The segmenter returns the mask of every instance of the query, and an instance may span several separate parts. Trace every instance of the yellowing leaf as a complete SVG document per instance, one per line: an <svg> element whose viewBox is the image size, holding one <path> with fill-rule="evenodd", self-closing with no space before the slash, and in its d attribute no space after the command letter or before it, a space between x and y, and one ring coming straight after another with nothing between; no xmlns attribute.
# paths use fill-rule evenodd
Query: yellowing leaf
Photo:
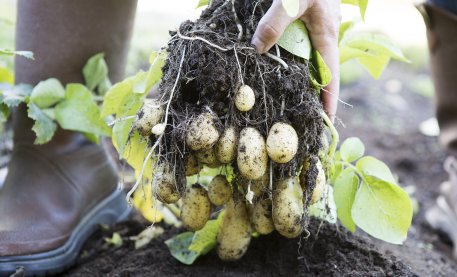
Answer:
<svg viewBox="0 0 457 277"><path fill-rule="evenodd" d="M277 43L278 45L294 55L304 58L309 60L310 58L312 46L309 38L307 30L304 24L301 20L295 20L287 27L283 34L280 38Z"/></svg>
<svg viewBox="0 0 457 277"><path fill-rule="evenodd" d="M151 191L151 184L144 184L135 191L133 197L133 202L134 206L141 214L145 219L152 223L159 222L163 220L163 214L159 211L157 207L158 203L155 199Z"/></svg>
<svg viewBox="0 0 457 277"><path fill-rule="evenodd" d="M372 236L390 243L397 244L402 244L407 236L407 232L411 224L413 214L413 210L411 202L407 193L399 186L370 175L365 175L360 187L356 193L355 199L352 209L352 217L357 226Z"/></svg>

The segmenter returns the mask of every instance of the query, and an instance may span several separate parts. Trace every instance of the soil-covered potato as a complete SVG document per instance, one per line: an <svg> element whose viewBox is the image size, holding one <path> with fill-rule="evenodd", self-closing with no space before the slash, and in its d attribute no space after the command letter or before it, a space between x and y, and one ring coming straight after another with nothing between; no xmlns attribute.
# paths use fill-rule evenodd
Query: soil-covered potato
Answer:
<svg viewBox="0 0 457 277"><path fill-rule="evenodd" d="M246 179L251 180L256 180L262 177L265 173L267 169L268 162L268 158L265 141L263 137L256 129L251 127L248 127L243 129L240 133L239 146L238 144L237 162L238 168L240 172Z"/></svg>
<svg viewBox="0 0 457 277"><path fill-rule="evenodd" d="M155 99L145 99L143 106L138 113L138 119L134 123L134 127L141 135L146 137L150 135L153 127L161 122L164 112L164 110L159 101Z"/></svg>
<svg viewBox="0 0 457 277"><path fill-rule="evenodd" d="M204 227L210 216L211 204L206 190L199 184L195 184L186 189L185 193L182 199L181 216L182 223L185 228L191 231L196 231L201 229Z"/></svg>
<svg viewBox="0 0 457 277"><path fill-rule="evenodd" d="M211 147L213 148L198 150L200 151L195 152L195 155L198 161L203 164L211 168L216 168L220 166L221 164L219 161L216 156L214 147Z"/></svg>
<svg viewBox="0 0 457 277"><path fill-rule="evenodd" d="M322 196L325 190L326 183L326 179L325 172L323 168L322 164L319 158L315 157L315 165L317 172L318 173L313 176L316 176L315 181L315 183L312 195L311 194L310 204L313 204L317 202ZM303 190L307 189L306 188L307 178L307 174L310 169L310 164L311 162L309 158L304 161L304 162L300 175L300 184Z"/></svg>
<svg viewBox="0 0 457 277"><path fill-rule="evenodd" d="M189 125L186 136L186 143L191 149L195 151L211 148L218 140L220 135L215 123L217 119L215 116L208 112L206 112L197 116Z"/></svg>
<svg viewBox="0 0 457 277"><path fill-rule="evenodd" d="M227 204L221 227L220 228L217 237L217 253L221 260L228 261L234 261L239 259L244 255L248 248L251 238L252 229L245 203L242 201L235 203L232 198Z"/></svg>
<svg viewBox="0 0 457 277"><path fill-rule="evenodd" d="M221 163L226 164L231 163L236 158L237 150L237 135L236 130L234 126L229 126L231 127L226 128L220 137L218 141L215 146L215 151L217 158Z"/></svg>
<svg viewBox="0 0 457 277"><path fill-rule="evenodd" d="M232 195L231 184L227 181L226 176L222 175L216 175L211 181L208 185L208 196L212 204L216 206L220 206L226 204L230 199Z"/></svg>
<svg viewBox="0 0 457 277"><path fill-rule="evenodd" d="M185 171L186 176L191 176L199 173L202 168L201 164L199 162L193 153L188 153L185 157L185 167L186 173Z"/></svg>
<svg viewBox="0 0 457 277"><path fill-rule="evenodd" d="M235 100L235 105L239 111L244 112L246 112L252 109L255 103L255 96L254 92L250 86L246 85L242 85L236 93L235 95L234 102Z"/></svg>
<svg viewBox="0 0 457 277"><path fill-rule="evenodd" d="M266 144L268 155L272 160L278 163L286 163L293 159L298 149L298 136L294 128L290 125L286 123L278 122L273 125L270 130L267 139Z"/></svg>
<svg viewBox="0 0 457 277"><path fill-rule="evenodd" d="M272 203L271 199L264 199L257 201L254 205L253 211L252 213L251 220L256 231L260 234L265 235L271 233L275 229L272 217Z"/></svg>
<svg viewBox="0 0 457 277"><path fill-rule="evenodd" d="M275 183L276 187L273 194L272 207L272 215L275 228L283 237L292 238L297 237L302 231L302 221L304 214L302 195L302 190L297 179L293 177Z"/></svg>
<svg viewBox="0 0 457 277"><path fill-rule="evenodd" d="M259 197L269 190L270 178L269 172L267 171L260 179L252 181L250 181L251 183L251 187L250 187L254 194L254 196L258 198Z"/></svg>
<svg viewBox="0 0 457 277"><path fill-rule="evenodd" d="M160 171L155 174L153 184L154 192L157 197L160 201L168 204L177 202L180 198L180 195L177 189L176 181L174 176L172 173L165 171L166 172Z"/></svg>

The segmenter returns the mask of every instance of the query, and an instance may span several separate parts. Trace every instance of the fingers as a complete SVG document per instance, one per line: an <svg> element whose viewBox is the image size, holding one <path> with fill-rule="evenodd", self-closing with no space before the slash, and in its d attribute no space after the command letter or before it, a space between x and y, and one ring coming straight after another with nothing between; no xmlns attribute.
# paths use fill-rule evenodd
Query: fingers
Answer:
<svg viewBox="0 0 457 277"><path fill-rule="evenodd" d="M259 23L252 39L252 43L256 48L259 53L264 53L268 51L277 41L280 37L288 25L302 14L306 8L301 3L300 11L295 18L289 17L283 7L281 0L275 0L272 5L267 12L262 18ZM303 3L308 1L299 1Z"/></svg>

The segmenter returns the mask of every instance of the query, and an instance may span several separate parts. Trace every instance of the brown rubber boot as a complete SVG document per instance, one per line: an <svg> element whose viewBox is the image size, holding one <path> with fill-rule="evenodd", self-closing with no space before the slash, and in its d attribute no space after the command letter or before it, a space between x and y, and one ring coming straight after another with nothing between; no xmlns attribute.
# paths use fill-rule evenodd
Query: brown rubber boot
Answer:
<svg viewBox="0 0 457 277"><path fill-rule="evenodd" d="M441 185L441 192L434 205L431 209L427 210L425 217L430 226L445 233L451 240L454 245L453 257L457 260L457 160L454 158L457 157L457 16L435 5L427 3L419 6L419 10L422 12L427 28L427 35L429 46L431 67L436 94L437 113L437 117L440 128L439 142L446 148L450 155L444 163L444 169L449 173L449 180L445 182Z"/></svg>
<svg viewBox="0 0 457 277"><path fill-rule="evenodd" d="M21 106L14 114L13 123L15 132L13 152L5 182L0 190L0 276L7 276L15 271L16 267L23 266L27 274L32 276L54 274L62 271L73 264L84 242L96 228L99 223L112 224L127 217L129 210L123 193L118 187L117 170L102 146L90 143L81 134L59 130L51 142L45 145L39 146L33 144L35 137L31 129L33 122L27 118L25 108ZM18 0L17 42L17 49L34 51L36 61L32 61L16 58L16 82L35 85L40 81L54 76L64 83L83 81L81 71L88 58L99 52L104 52L110 71L110 79L117 82L122 76L137 2L133 0L85 0L71 1L37 0L33 1Z"/></svg>

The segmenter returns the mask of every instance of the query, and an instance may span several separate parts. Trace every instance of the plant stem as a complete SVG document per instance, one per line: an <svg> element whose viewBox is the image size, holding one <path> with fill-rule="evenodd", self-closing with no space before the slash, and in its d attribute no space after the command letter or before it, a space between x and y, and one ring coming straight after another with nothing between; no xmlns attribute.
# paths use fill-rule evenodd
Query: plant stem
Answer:
<svg viewBox="0 0 457 277"><path fill-rule="evenodd" d="M325 112L323 110L322 115L323 119L326 124L329 128L331 133L332 140L330 145L329 147L328 156L331 161L333 161L336 150L339 140L339 135L332 122Z"/></svg>
<svg viewBox="0 0 457 277"><path fill-rule="evenodd" d="M164 206L170 210L177 218L180 218L181 210L174 204L168 204L164 203Z"/></svg>

